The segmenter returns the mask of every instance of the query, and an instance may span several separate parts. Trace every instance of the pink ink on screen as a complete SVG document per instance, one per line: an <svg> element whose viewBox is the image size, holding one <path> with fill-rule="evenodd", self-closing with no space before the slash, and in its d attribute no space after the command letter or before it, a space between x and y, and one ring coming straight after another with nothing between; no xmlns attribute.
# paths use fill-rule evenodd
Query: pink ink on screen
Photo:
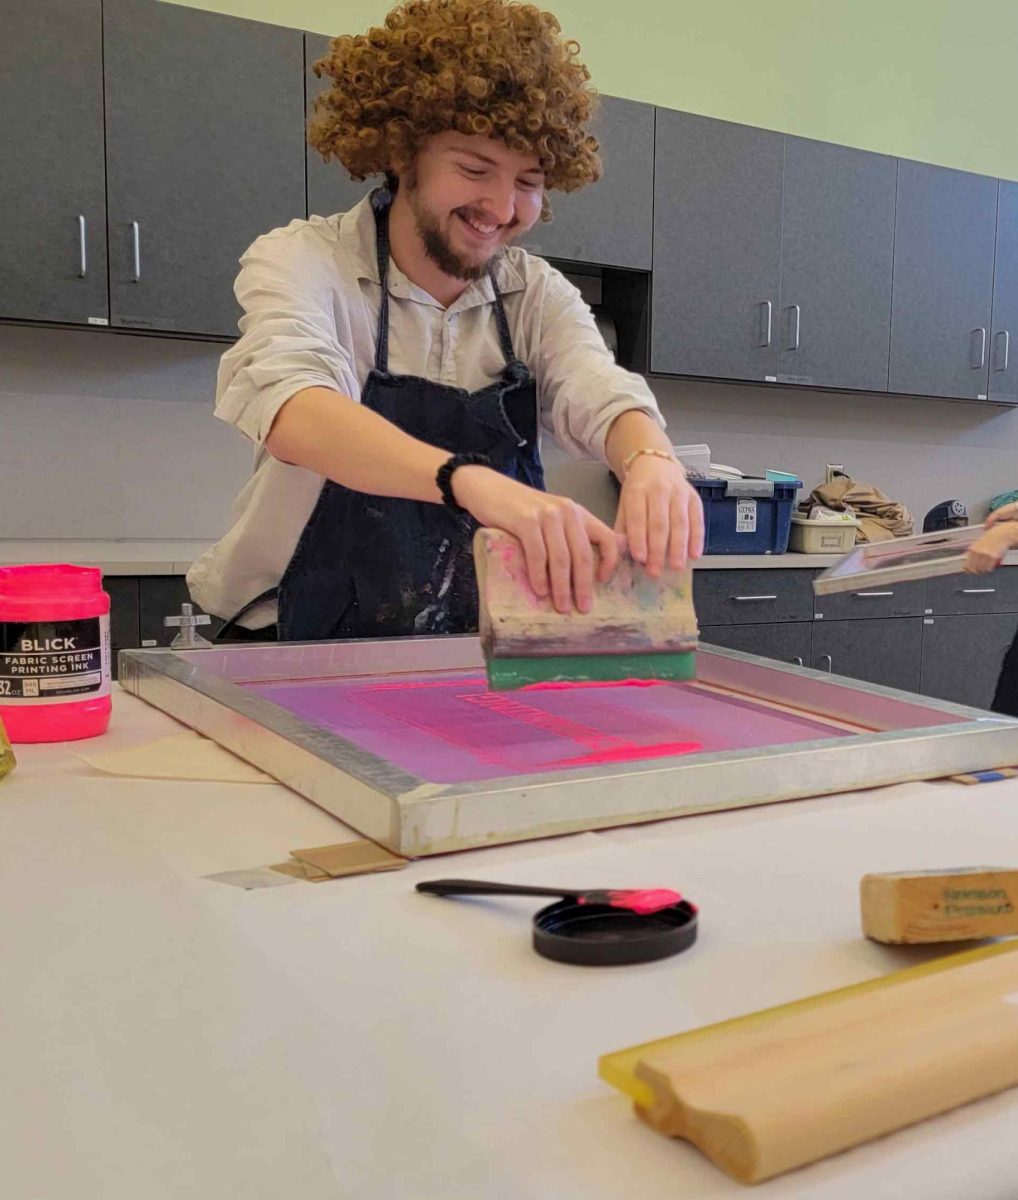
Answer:
<svg viewBox="0 0 1018 1200"><path fill-rule="evenodd" d="M587 766L651 760L727 750L746 749L842 736L846 733L806 716L773 710L748 699L718 695L694 683L629 686L625 683L570 686L537 685L512 694L489 692L482 674L460 672L436 678L418 675L396 677L247 683L244 687L312 724L326 729L424 780L452 783L495 779L512 775L550 773Z"/></svg>

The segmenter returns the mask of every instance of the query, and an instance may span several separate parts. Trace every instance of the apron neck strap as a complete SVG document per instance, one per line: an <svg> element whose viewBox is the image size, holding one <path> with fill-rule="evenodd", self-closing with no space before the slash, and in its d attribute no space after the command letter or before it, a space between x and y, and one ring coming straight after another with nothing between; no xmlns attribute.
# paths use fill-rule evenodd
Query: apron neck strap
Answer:
<svg viewBox="0 0 1018 1200"><path fill-rule="evenodd" d="M513 365L517 361L514 350L507 317L504 306L502 295L498 287L493 269L489 266L487 274L492 286L494 298L494 308L498 334L507 366Z"/></svg>
<svg viewBox="0 0 1018 1200"><path fill-rule="evenodd" d="M381 293L375 352L375 370L386 374L388 367L389 299L387 284L390 253L388 230L388 218L389 208L392 202L392 194L387 185L374 190L371 194L370 201L374 215L376 231L376 257Z"/></svg>

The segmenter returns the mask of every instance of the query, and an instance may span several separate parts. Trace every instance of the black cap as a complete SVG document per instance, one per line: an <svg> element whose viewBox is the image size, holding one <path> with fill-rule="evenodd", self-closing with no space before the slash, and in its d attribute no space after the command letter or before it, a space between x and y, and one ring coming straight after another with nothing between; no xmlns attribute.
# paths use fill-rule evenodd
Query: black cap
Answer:
<svg viewBox="0 0 1018 1200"><path fill-rule="evenodd" d="M533 923L533 946L538 953L552 960L582 965L619 965L651 961L677 954L691 946L696 941L698 920L696 907L686 900L649 914L639 914L627 909L607 905L581 904L571 898L544 907L535 915Z"/></svg>

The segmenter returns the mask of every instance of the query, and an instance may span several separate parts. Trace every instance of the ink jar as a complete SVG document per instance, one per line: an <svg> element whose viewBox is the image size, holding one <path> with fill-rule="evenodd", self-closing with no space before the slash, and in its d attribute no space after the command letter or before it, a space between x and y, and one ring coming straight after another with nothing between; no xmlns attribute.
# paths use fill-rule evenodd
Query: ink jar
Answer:
<svg viewBox="0 0 1018 1200"><path fill-rule="evenodd" d="M12 743L51 742L82 739L99 735L106 731L111 713L109 596L103 589L100 569L63 564L0 566L0 717Z"/></svg>

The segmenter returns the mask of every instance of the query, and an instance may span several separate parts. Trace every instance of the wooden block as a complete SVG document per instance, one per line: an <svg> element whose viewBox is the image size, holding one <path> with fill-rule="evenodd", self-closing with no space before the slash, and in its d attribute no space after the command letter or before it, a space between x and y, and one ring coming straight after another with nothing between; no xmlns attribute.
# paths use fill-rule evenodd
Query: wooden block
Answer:
<svg viewBox="0 0 1018 1200"><path fill-rule="evenodd" d="M834 1154L1018 1083L1018 944L1005 943L958 955L935 965L798 1002L664 1040L610 1058L638 1055L632 1071L647 1100L639 1115L657 1131L689 1140L735 1179L751 1184Z"/></svg>
<svg viewBox="0 0 1018 1200"><path fill-rule="evenodd" d="M880 942L896 944L932 943L1018 934L1018 870L996 867L969 867L867 875L861 881L862 926L866 936Z"/></svg>
<svg viewBox="0 0 1018 1200"><path fill-rule="evenodd" d="M369 840L358 840L353 842L313 848L291 850L291 856L305 871L306 877L314 881L351 875L402 869L410 860L394 854L383 847Z"/></svg>
<svg viewBox="0 0 1018 1200"><path fill-rule="evenodd" d="M692 600L692 570L666 570L656 579L651 579L643 568L625 555L610 581L596 585L591 612L558 613L549 598L540 599L530 586L522 547L517 539L501 530L482 528L475 534L474 551L478 582L480 635L486 658L685 653L697 648L697 626Z"/></svg>

